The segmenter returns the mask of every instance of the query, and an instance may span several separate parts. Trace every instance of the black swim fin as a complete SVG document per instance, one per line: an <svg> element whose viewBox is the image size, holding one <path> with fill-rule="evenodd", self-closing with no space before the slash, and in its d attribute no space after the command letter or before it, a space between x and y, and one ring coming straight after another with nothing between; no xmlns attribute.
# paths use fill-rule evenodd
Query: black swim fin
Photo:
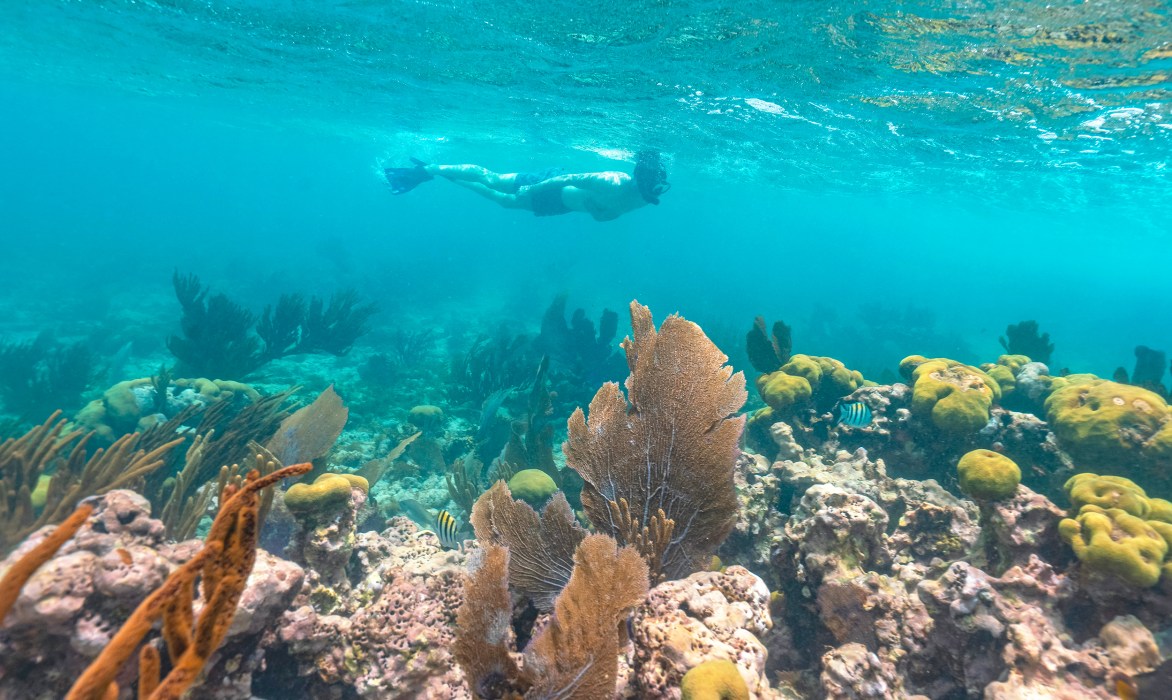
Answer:
<svg viewBox="0 0 1172 700"><path fill-rule="evenodd" d="M409 192L423 182L434 179L432 175L426 172L425 167L426 163L411 157L413 167L403 168L384 168L384 174L393 194L397 195Z"/></svg>

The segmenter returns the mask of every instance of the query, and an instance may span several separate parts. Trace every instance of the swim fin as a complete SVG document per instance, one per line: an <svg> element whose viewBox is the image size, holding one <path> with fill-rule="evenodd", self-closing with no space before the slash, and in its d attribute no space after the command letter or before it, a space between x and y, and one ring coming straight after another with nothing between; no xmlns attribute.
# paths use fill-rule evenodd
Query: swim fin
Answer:
<svg viewBox="0 0 1172 700"><path fill-rule="evenodd" d="M426 163L411 157L413 167L403 168L384 168L384 174L393 194L397 195L409 192L423 182L433 179L432 175L426 172L425 167Z"/></svg>

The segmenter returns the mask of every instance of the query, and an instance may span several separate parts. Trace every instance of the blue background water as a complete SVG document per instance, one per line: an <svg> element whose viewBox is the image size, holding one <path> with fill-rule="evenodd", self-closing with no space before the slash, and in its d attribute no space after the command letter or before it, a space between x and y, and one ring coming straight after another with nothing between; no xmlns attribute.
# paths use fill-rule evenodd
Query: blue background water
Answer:
<svg viewBox="0 0 1172 700"><path fill-rule="evenodd" d="M0 281L0 338L53 329L68 337L127 323L157 329L158 350L178 319L169 276L176 267L258 307L284 291L327 292L351 284L381 304L381 322L493 325L501 318L536 321L554 294L564 290L593 316L637 297L660 316L675 310L702 324L727 351L736 355L755 314L795 325L795 350L832 355L872 373L912 353L992 361L1006 324L1035 317L1057 342L1055 365L1105 374L1131 364L1136 343L1172 350L1172 283L1168 231L1172 216L1172 26L1167 3L902 2L880 3L761 2L325 2L82 2L0 3ZM414 155L435 162L476 162L505 172L559 165L570 170L629 169L630 152L648 145L667 153L673 190L662 201L611 223L502 210L446 182L431 182L407 196L391 197L377 173Z"/></svg>

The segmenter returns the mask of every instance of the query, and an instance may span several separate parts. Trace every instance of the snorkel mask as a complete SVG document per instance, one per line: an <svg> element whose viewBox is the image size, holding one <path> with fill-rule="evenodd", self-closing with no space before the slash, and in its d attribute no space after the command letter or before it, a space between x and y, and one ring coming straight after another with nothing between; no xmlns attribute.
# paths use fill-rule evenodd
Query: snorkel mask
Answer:
<svg viewBox="0 0 1172 700"><path fill-rule="evenodd" d="M659 197L671 189L671 185L666 178L666 170L659 152L655 151L640 151L636 156L635 168L633 173L635 182L643 199L651 204L659 205Z"/></svg>

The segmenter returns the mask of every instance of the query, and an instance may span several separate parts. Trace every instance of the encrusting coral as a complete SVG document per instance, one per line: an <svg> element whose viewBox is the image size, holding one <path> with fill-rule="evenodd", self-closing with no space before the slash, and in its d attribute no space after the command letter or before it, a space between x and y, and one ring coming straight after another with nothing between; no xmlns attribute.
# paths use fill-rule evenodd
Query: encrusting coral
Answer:
<svg viewBox="0 0 1172 700"><path fill-rule="evenodd" d="M1147 389L1091 377L1067 377L1064 385L1055 389L1045 401L1046 416L1062 448L1079 463L1096 465L1100 468L1110 467L1122 474L1163 486L1172 484L1169 468L1172 464L1172 411L1162 397Z"/></svg>
<svg viewBox="0 0 1172 700"><path fill-rule="evenodd" d="M630 544L627 533L662 530L669 519L676 522L675 537L642 552L650 559L658 548L662 568L651 575L678 578L706 567L713 552L734 526L737 504L732 476L745 417L735 415L747 398L743 375L724 364L728 358L706 337L700 327L678 316L668 316L657 333L648 308L633 301L630 308L634 336L623 341L631 373L626 382L626 398L615 382L603 384L589 405L589 420L580 408L570 418L564 450L568 465L584 478L581 500L588 518L599 530L616 538L622 544ZM636 527L620 527L620 502L625 500Z"/></svg>

